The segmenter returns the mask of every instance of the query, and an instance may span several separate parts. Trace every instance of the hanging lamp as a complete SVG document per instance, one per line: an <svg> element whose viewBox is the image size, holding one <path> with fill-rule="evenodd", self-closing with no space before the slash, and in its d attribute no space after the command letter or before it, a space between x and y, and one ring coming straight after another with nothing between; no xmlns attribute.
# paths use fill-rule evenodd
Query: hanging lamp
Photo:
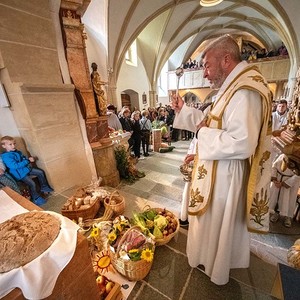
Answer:
<svg viewBox="0 0 300 300"><path fill-rule="evenodd" d="M204 7L209 7L214 6L221 3L224 0L200 0L200 5Z"/></svg>

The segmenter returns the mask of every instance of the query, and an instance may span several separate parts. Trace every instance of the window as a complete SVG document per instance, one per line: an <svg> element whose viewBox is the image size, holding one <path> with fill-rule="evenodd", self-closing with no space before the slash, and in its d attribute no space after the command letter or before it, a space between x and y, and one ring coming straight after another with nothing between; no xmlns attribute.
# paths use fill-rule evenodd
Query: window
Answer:
<svg viewBox="0 0 300 300"><path fill-rule="evenodd" d="M138 67L137 66L137 54L136 39L131 45L125 55L125 59L126 63L130 65Z"/></svg>

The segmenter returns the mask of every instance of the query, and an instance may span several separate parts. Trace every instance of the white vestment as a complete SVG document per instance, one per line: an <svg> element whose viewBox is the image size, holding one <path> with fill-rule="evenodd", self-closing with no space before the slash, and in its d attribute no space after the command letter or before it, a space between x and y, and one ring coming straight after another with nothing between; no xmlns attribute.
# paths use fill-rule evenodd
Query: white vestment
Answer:
<svg viewBox="0 0 300 300"><path fill-rule="evenodd" d="M187 221L188 217L188 211L189 193L191 182L189 181L185 181L184 189L183 189L181 206L180 219L183 221ZM187 154L196 154L197 141L198 140L194 137L191 142L189 148L187 152Z"/></svg>
<svg viewBox="0 0 300 300"><path fill-rule="evenodd" d="M300 182L300 177L296 175L293 171L287 168L284 172L281 168L284 157L287 157L282 153L276 160L273 164L272 169L272 177L278 179L276 180L280 182L284 182L291 188L280 187L282 188L277 188L273 182L271 183L270 192L270 207L269 205L271 211L275 209L277 202L278 204L278 210L282 216L287 216L292 218L295 210L297 195L298 191Z"/></svg>
<svg viewBox="0 0 300 300"><path fill-rule="evenodd" d="M222 116L222 129L203 127L198 132L198 142L197 146L198 158L205 160L219 161L216 173L211 201L203 215L190 215L187 245L187 253L189 264L193 267L204 265L206 273L214 283L221 285L228 282L230 268L248 268L250 257L249 234L247 228L246 208L247 198L247 184L250 168L248 158L255 152L262 123L262 101L258 92L247 89L240 89L233 95ZM202 112L184 105L183 109L176 115L174 127L194 131L204 116ZM218 92L216 102L239 72L247 67L247 62L241 62L229 75Z"/></svg>

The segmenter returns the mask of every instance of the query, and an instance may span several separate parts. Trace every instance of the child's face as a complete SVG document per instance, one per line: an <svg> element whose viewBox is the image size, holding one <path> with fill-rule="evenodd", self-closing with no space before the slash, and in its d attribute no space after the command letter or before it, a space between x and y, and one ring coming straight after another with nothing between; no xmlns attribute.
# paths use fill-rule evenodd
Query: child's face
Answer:
<svg viewBox="0 0 300 300"><path fill-rule="evenodd" d="M1 146L8 152L15 151L16 149L16 144L15 140L10 141L6 140L4 145Z"/></svg>

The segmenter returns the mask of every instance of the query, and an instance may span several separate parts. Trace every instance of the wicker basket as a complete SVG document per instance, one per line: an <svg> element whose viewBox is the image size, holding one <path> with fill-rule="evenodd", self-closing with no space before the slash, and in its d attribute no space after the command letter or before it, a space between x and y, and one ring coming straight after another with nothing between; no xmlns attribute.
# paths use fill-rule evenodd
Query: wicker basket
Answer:
<svg viewBox="0 0 300 300"><path fill-rule="evenodd" d="M104 206L107 207L111 208L113 211L115 216L122 215L125 209L125 200L123 196L119 194L120 193L116 190L117 191L112 192L109 198L105 198L104 201Z"/></svg>
<svg viewBox="0 0 300 300"><path fill-rule="evenodd" d="M100 208L100 198L97 198L88 208L84 209L80 209L68 210L62 209L61 212L63 216L67 217L72 220L76 220L77 221L80 216L83 220L89 219L93 219L96 215Z"/></svg>
<svg viewBox="0 0 300 300"><path fill-rule="evenodd" d="M164 245L166 244L178 233L180 226L179 220L173 213L166 209L158 208L147 208L149 209L153 209L157 212L165 211L172 214L172 217L177 221L177 225L176 230L172 233L163 238L159 239L155 238L155 236L150 233L150 236L155 240L156 244L156 246Z"/></svg>
<svg viewBox="0 0 300 300"><path fill-rule="evenodd" d="M118 245L118 247L115 253L111 251L110 250L110 254L111 262L114 267L121 275L125 276L128 280L132 281L136 281L144 279L148 274L151 268L153 261L153 260L150 262L146 262L148 261L142 259L137 261L127 260L122 259L118 256L120 248L127 235L128 235L131 230L136 229L140 231L141 231L140 227L138 226L132 226L132 227L128 229L122 237ZM155 249L155 245L153 245L153 252Z"/></svg>

